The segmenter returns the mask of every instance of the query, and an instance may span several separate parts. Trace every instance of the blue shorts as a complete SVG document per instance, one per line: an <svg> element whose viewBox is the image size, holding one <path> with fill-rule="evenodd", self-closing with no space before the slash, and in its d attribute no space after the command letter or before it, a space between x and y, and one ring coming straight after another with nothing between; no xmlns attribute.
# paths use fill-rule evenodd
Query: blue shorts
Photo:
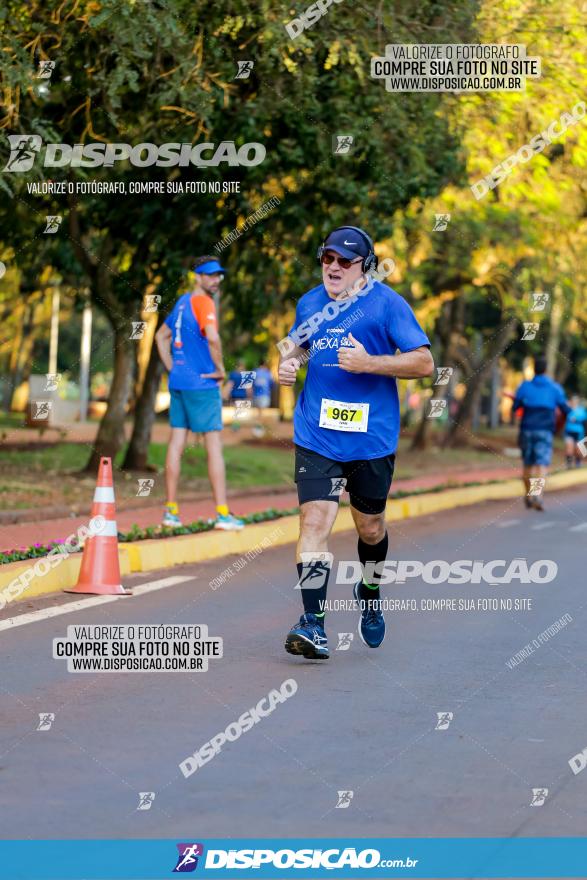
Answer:
<svg viewBox="0 0 587 880"><path fill-rule="evenodd" d="M253 398L253 405L256 407L261 409L270 407L271 400L270 395L260 395Z"/></svg>
<svg viewBox="0 0 587 880"><path fill-rule="evenodd" d="M195 433L205 433L222 430L222 408L220 388L211 388L200 390L170 390L171 397L169 415L170 424L172 428L186 428Z"/></svg>
<svg viewBox="0 0 587 880"><path fill-rule="evenodd" d="M529 466L533 465L548 466L551 464L552 455L553 435L552 431L542 430L528 430L524 431L520 431L519 440L524 465Z"/></svg>

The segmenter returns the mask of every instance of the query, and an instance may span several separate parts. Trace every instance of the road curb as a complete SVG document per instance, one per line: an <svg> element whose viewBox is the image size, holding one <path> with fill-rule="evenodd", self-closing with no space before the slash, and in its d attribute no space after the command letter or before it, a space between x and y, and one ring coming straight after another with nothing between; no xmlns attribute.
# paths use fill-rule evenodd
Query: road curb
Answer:
<svg viewBox="0 0 587 880"><path fill-rule="evenodd" d="M137 571L143 573L188 563L201 562L233 555L242 556L243 564L255 558L263 549L295 542L298 536L299 520L296 515L246 526L241 532L210 531L200 534L146 540L119 544L119 557L122 577ZM503 500L520 496L520 478L505 481L420 494L387 501L386 518L389 523L490 500ZM0 593L11 585L11 590L5 596L7 601L25 600L70 588L76 584L81 563L81 553L65 559L45 574L33 575L26 589L16 594L19 586L15 584L25 571L30 571L42 558L7 564L0 568ZM570 488L587 483L587 470L559 472L548 478L548 491ZM345 507L340 510L332 533L342 532L354 528L350 508ZM231 565L227 563L226 570L231 570Z"/></svg>

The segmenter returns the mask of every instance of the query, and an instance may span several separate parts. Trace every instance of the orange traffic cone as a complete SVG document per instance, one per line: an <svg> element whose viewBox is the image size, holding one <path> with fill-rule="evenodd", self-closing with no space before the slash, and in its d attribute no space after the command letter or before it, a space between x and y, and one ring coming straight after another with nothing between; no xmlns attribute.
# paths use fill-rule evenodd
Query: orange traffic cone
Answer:
<svg viewBox="0 0 587 880"><path fill-rule="evenodd" d="M81 568L77 585L64 592L107 595L133 595L121 585L118 549L117 527L115 519L115 502L111 458L103 457L100 461L97 483L94 495L92 510L92 519L99 516L105 520L105 526L95 533L88 537L84 545Z"/></svg>

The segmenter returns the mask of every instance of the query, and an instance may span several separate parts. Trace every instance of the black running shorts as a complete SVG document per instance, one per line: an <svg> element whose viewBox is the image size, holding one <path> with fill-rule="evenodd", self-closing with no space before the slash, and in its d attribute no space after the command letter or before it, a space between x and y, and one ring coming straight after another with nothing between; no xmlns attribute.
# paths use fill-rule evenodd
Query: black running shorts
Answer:
<svg viewBox="0 0 587 880"><path fill-rule="evenodd" d="M351 505L362 513L373 514L381 513L385 508L394 470L395 458L394 454L374 459L343 462L328 458L296 444L295 467L295 480L297 484L299 504L317 500L326 500L338 503L341 494L344 489L349 493Z"/></svg>

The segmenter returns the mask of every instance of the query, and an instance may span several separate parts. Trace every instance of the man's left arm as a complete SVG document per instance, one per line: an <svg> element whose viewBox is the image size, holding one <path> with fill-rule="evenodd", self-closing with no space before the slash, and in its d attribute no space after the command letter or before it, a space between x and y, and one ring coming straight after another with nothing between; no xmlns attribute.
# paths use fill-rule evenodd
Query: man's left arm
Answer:
<svg viewBox="0 0 587 880"><path fill-rule="evenodd" d="M339 349L338 360L340 368L351 373L368 373L387 376L400 379L423 378L433 375L434 370L434 362L428 346L421 346L412 350L392 355L370 355L362 344L349 333L349 338L354 347Z"/></svg>

